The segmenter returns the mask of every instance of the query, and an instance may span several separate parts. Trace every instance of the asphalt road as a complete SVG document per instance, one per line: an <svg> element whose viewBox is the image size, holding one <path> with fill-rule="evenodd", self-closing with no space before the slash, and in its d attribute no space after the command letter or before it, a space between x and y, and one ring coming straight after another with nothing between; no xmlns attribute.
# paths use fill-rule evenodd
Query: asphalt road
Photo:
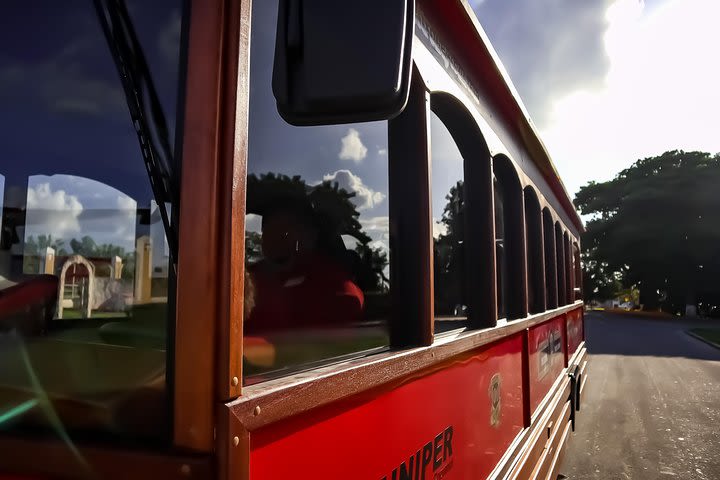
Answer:
<svg viewBox="0 0 720 480"><path fill-rule="evenodd" d="M586 315L586 337L591 357L587 388L575 431L571 437L561 472L572 480L595 479L673 479L720 480L720 351L684 333L691 326L707 325L709 321L660 320L592 312Z"/></svg>

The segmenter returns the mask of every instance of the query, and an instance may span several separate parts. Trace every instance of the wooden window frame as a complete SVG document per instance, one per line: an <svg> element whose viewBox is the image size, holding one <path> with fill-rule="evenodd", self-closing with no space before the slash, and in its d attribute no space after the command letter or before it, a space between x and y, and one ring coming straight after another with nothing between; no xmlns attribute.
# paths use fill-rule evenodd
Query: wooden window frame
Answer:
<svg viewBox="0 0 720 480"><path fill-rule="evenodd" d="M215 447L217 405L241 395L242 363L242 329L244 254L244 228L249 78L237 72L248 72L249 58L250 0L193 0L191 8L183 151L184 163L181 187L182 198L189 199L181 206L176 323L174 397L175 402L173 445L186 450L210 453Z"/></svg>
<svg viewBox="0 0 720 480"><path fill-rule="evenodd" d="M503 210L506 248L507 275L506 310L507 320L514 320L526 317L528 313L527 276L527 253L525 241L525 215L523 186L520 181L520 177L513 162L506 155L496 155L493 159L493 171L501 188L504 206Z"/></svg>
<svg viewBox="0 0 720 480"><path fill-rule="evenodd" d="M583 279L580 248L579 242L576 239L573 243L573 264L575 275L575 288L579 289L576 293L573 298L574 300L578 300L583 298L584 291L583 288Z"/></svg>
<svg viewBox="0 0 720 480"><path fill-rule="evenodd" d="M571 235L566 230L563 235L564 245L565 261L566 289L567 303L570 303L574 301L574 270L572 266Z"/></svg>
<svg viewBox="0 0 720 480"><path fill-rule="evenodd" d="M542 209L543 225L543 230L545 266L545 278L547 298L546 307L548 309L558 308L559 304L557 268L555 231L553 217L548 207Z"/></svg>
<svg viewBox="0 0 720 480"><path fill-rule="evenodd" d="M240 341L242 301L242 269L233 268L230 260L244 257L242 242L233 241L232 230L243 232L245 135L247 119L247 79L237 75L239 64L247 63L250 0L186 0L190 10L187 41L186 73L181 82L183 92L180 191L181 205L177 212L179 246L175 299L174 333L168 340L175 357L168 369L173 418L168 447L139 451L137 445L131 448L125 443L101 442L82 442L73 446L80 457L86 460L86 468L72 456L65 441L0 435L0 470L24 474L74 477L91 473L101 478L209 478L212 474L218 400L224 401L239 394L227 372L240 379L241 351ZM228 284L239 293L239 298L230 298ZM216 339L220 334L230 340L226 343ZM234 327L236 336L227 335ZM228 361L236 355L237 362Z"/></svg>
<svg viewBox="0 0 720 480"><path fill-rule="evenodd" d="M565 267L565 248L563 238L563 229L559 220L557 220L554 225L556 254L555 254L558 298L558 305L562 306L567 304L566 270Z"/></svg>

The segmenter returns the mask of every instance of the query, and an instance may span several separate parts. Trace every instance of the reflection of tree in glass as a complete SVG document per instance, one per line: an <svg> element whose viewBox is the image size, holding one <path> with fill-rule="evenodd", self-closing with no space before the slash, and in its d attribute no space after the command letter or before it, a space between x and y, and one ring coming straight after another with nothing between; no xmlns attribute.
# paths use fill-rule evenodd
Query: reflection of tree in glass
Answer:
<svg viewBox="0 0 720 480"><path fill-rule="evenodd" d="M31 235L26 239L24 247L26 255L37 255L45 251L48 247L52 248L56 251L56 255L67 255L68 253L65 247L65 241L61 239L55 239L50 235L38 235L37 239Z"/></svg>
<svg viewBox="0 0 720 480"><path fill-rule="evenodd" d="M251 231L246 230L245 235L245 251L246 259L249 264L254 264L262 259L262 243L261 234L257 232Z"/></svg>
<svg viewBox="0 0 720 480"><path fill-rule="evenodd" d="M447 203L443 210L442 223L447 231L434 240L434 263L435 315L464 315L465 298L464 283L464 247L463 240L465 235L464 188L463 181L458 181L450 190L446 197Z"/></svg>
<svg viewBox="0 0 720 480"><path fill-rule="evenodd" d="M310 203L320 235L320 247L326 253L345 265L354 275L358 286L365 291L374 290L385 290L389 282L384 272L388 264L387 254L380 248L373 248L369 245L371 238L364 232L358 219L360 214L351 200L356 194L339 187L338 182L324 181L315 185L309 185L299 176L290 176L269 172L261 175L252 174L248 176L247 195L247 213L262 215L265 210L281 202ZM246 258L251 263L262 258L261 247L261 235L254 232L246 232ZM349 235L359 242L354 250L346 250L341 235Z"/></svg>

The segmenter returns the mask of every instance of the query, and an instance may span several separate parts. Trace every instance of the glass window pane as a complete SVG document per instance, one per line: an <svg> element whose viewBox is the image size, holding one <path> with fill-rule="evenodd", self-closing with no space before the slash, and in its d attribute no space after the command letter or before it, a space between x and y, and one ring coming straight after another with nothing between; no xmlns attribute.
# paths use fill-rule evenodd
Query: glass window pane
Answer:
<svg viewBox="0 0 720 480"><path fill-rule="evenodd" d="M245 358L245 383L252 383L360 352L372 351L388 344L387 322L390 289L389 276L388 157L387 122L317 127L295 127L288 124L278 115L272 91L272 74L278 1L264 1L253 4L251 49L250 114L246 232L246 275Z"/></svg>
<svg viewBox="0 0 720 480"><path fill-rule="evenodd" d="M132 438L165 436L170 421L165 377L167 362L168 299L171 273L170 253L159 206L153 193L125 93L111 50L92 2L12 1L3 3L5 23L0 33L0 124L2 131L0 152L0 430L50 429L59 435L103 432ZM128 43L135 34L145 60L135 60L126 75L143 93L139 110L145 118L144 136L153 142L155 156L166 168L151 168L160 176L173 176L178 161L173 156L179 79L181 0L133 3L130 12L110 1ZM162 206L171 212L170 205L163 199Z"/></svg>
<svg viewBox="0 0 720 480"><path fill-rule="evenodd" d="M465 267L465 219L463 158L445 124L432 112L431 119L432 199L433 233L434 241L434 295L435 333L466 327L467 313Z"/></svg>
<svg viewBox="0 0 720 480"><path fill-rule="evenodd" d="M496 262L496 284L497 302L498 318L507 318L506 302L507 296L507 280L508 274L505 235L505 216L504 193L501 183L494 179L495 234Z"/></svg>

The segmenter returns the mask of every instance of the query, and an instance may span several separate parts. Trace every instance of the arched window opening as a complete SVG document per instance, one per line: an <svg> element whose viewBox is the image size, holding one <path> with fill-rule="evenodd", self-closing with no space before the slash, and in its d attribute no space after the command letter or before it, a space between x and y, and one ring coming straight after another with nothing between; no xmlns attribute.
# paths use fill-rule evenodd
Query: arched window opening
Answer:
<svg viewBox="0 0 720 480"><path fill-rule="evenodd" d="M573 265L575 282L574 297L575 300L579 300L583 298L582 271L580 253L579 247L577 242L573 242Z"/></svg>
<svg viewBox="0 0 720 480"><path fill-rule="evenodd" d="M545 272L546 296L546 308L551 309L558 307L558 293L557 270L556 256L555 231L551 214L547 207L543 209L543 232L544 240Z"/></svg>
<svg viewBox="0 0 720 480"><path fill-rule="evenodd" d="M434 115L431 117L432 199L433 232L435 255L441 255L444 248L447 254L449 236L456 239L455 251L463 257L462 277L464 286L458 297L462 301L449 303L443 293L452 292L450 286L438 281L438 263L443 268L450 267L445 273L452 274L452 265L442 266L438 259L434 259L435 293L435 332L448 329L438 321L441 307L455 319L445 323L454 323L465 315L468 327L479 328L496 326L496 308L495 275L492 266L495 260L493 215L492 166L490 153L481 131L474 119L460 102L453 96L442 93L433 93L431 97L431 108ZM445 210L449 213L450 224L444 221ZM463 232L459 237L449 226L454 223L456 232ZM459 163L451 159L463 161Z"/></svg>
<svg viewBox="0 0 720 480"><path fill-rule="evenodd" d="M567 279L565 266L566 262L565 255L565 243L563 237L562 227L559 221L555 223L556 253L557 273L558 305L561 306L568 304L567 287Z"/></svg>
<svg viewBox="0 0 720 480"><path fill-rule="evenodd" d="M432 195L434 298L434 329L436 333L466 326L468 307L468 293L466 273L466 255L465 228L466 224L464 160L448 128L435 113L431 113L430 130L431 157L432 161L431 176Z"/></svg>
<svg viewBox="0 0 720 480"><path fill-rule="evenodd" d="M507 304L506 306L508 288L507 281L507 257L505 253L506 245L504 196L502 186L495 177L493 182L494 190L495 239L496 269L497 318L507 318Z"/></svg>
<svg viewBox="0 0 720 480"><path fill-rule="evenodd" d="M494 187L495 212L496 276L498 311L498 318L516 319L526 317L527 309L525 258L525 244L523 196L522 189L515 170L510 160L503 156L497 156L492 163L495 176Z"/></svg>
<svg viewBox="0 0 720 480"><path fill-rule="evenodd" d="M542 216L538 198L533 188L529 186L524 189L524 195L526 230L526 237L528 288L528 305L530 313L538 313L546 310L546 297L544 271L543 232L542 227Z"/></svg>
<svg viewBox="0 0 720 480"><path fill-rule="evenodd" d="M572 264L572 260L571 241L567 230L563 235L564 242L565 264L566 286L567 293L566 294L566 303L570 304L574 302L574 270Z"/></svg>

